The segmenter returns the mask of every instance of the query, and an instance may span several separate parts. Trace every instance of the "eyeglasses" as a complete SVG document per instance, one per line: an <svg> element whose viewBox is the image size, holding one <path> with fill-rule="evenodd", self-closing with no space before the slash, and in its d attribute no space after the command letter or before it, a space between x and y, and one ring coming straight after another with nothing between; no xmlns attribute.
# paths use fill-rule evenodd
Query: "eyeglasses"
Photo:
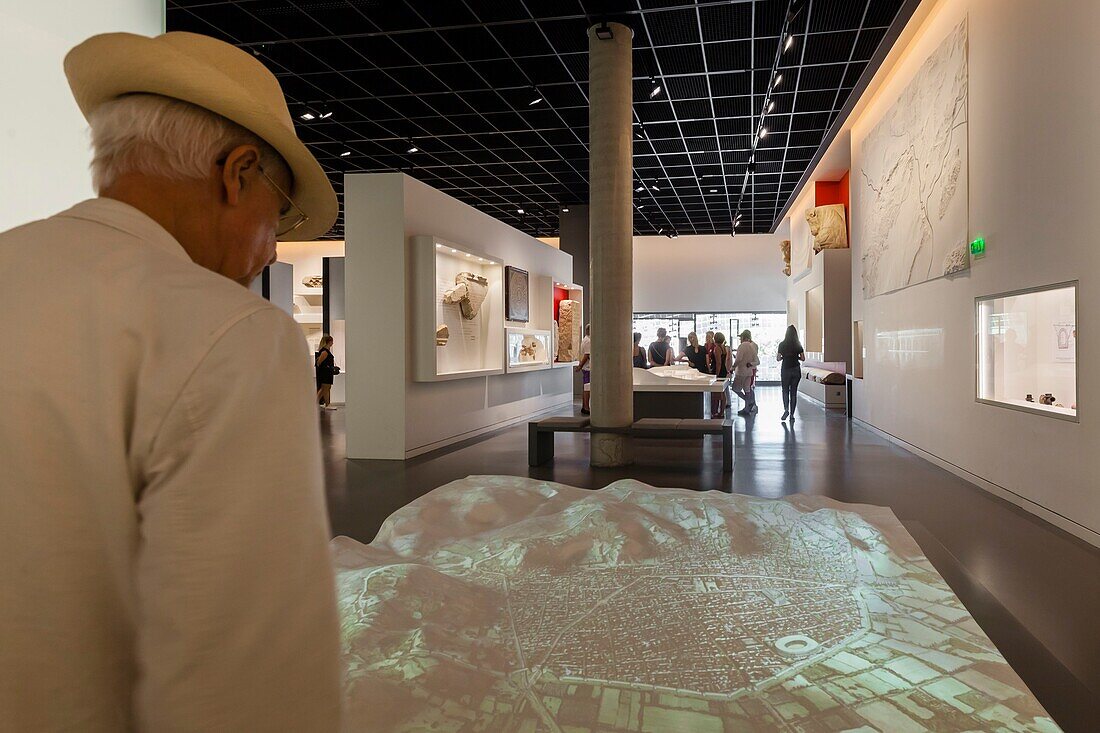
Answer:
<svg viewBox="0 0 1100 733"><path fill-rule="evenodd" d="M295 203L289 195L281 189L265 171L261 165L258 170L271 187L285 199L288 205L285 209L280 212L280 218L276 230L276 237L282 237L299 228L310 219Z"/></svg>

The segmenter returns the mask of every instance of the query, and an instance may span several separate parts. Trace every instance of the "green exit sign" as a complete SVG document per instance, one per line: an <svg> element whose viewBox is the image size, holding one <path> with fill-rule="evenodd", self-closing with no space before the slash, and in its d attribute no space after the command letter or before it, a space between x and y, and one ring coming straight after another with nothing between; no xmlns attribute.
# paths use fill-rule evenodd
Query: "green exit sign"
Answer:
<svg viewBox="0 0 1100 733"><path fill-rule="evenodd" d="M972 257L979 257L984 256L986 249L986 244L984 238L979 237L970 243L970 253Z"/></svg>

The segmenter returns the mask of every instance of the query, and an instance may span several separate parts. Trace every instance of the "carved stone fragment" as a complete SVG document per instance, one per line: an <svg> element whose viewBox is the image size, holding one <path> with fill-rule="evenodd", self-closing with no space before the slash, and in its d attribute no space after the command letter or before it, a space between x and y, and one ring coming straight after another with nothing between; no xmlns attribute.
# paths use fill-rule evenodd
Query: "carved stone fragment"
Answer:
<svg viewBox="0 0 1100 733"><path fill-rule="evenodd" d="M838 249L847 248L848 244L844 206L840 203L814 207L806 212L806 219L809 224L811 234L814 238L814 249L815 253L825 249Z"/></svg>
<svg viewBox="0 0 1100 733"><path fill-rule="evenodd" d="M443 299L444 303L453 304L458 304L463 318L467 320L472 320L477 316L488 293L488 281L485 277L468 272L459 272L455 278L455 287L446 292Z"/></svg>
<svg viewBox="0 0 1100 733"><path fill-rule="evenodd" d="M556 354L556 360L560 362L566 362L578 360L581 337L580 310L581 305L579 301L569 299L561 300L559 305L558 334Z"/></svg>
<svg viewBox="0 0 1100 733"><path fill-rule="evenodd" d="M960 244L947 255L943 263L942 275L949 275L970 269L969 247L965 244Z"/></svg>
<svg viewBox="0 0 1100 733"><path fill-rule="evenodd" d="M791 240L783 240L780 244L781 252L783 256L784 264L783 274L787 276L791 275Z"/></svg>
<svg viewBox="0 0 1100 733"><path fill-rule="evenodd" d="M436 345L440 347L445 346L449 339L449 329L446 324L442 324L437 328L436 335Z"/></svg>
<svg viewBox="0 0 1100 733"><path fill-rule="evenodd" d="M323 275L310 275L302 278L302 283L305 287L314 288L319 288L323 287Z"/></svg>

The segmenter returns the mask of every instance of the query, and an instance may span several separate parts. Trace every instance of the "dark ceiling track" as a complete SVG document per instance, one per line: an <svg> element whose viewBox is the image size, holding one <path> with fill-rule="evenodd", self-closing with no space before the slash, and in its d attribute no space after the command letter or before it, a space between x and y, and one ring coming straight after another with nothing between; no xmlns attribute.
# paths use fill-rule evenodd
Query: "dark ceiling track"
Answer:
<svg viewBox="0 0 1100 733"><path fill-rule="evenodd" d="M768 232L775 233L781 223L808 182L827 151L837 137L874 77L922 0L904 0L886 34L879 44L834 121L823 138L821 143L783 207L779 210Z"/></svg>
<svg viewBox="0 0 1100 733"><path fill-rule="evenodd" d="M750 146L750 152L737 201L736 209L731 216L731 236L736 234L736 227L741 214L741 208L751 176L755 173L756 163L756 151L765 134L765 122L772 96L777 85L778 71L787 40L792 35L791 28L804 7L806 0L788 0L788 5L772 65L768 85ZM752 216L755 217L755 209Z"/></svg>

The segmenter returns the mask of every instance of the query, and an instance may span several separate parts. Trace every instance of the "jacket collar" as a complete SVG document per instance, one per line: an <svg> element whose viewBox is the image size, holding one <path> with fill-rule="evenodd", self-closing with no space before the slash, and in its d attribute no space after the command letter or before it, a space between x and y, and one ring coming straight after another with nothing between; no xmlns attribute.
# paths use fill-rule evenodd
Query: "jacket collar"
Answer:
<svg viewBox="0 0 1100 733"><path fill-rule="evenodd" d="M190 261L190 257L177 240L159 224L142 211L128 204L114 199L101 197L86 200L57 215L61 217L84 220L98 223L131 235L171 254Z"/></svg>

